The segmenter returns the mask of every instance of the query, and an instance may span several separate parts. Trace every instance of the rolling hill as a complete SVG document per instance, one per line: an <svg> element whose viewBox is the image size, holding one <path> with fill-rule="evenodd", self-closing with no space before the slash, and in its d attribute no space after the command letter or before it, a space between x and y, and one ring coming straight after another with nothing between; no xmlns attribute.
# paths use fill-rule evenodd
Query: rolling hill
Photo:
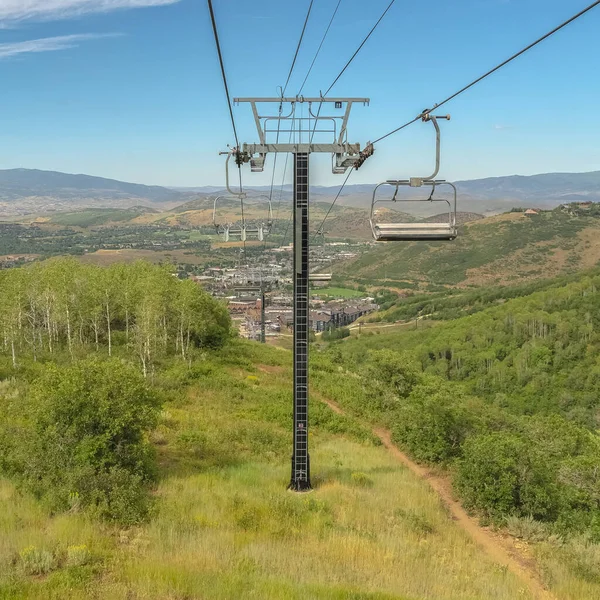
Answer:
<svg viewBox="0 0 600 600"><path fill-rule="evenodd" d="M378 245L361 256L340 267L340 276L360 283L393 285L399 288L434 290L437 286L456 287L509 284L524 280L544 278L592 267L600 261L600 211L597 204L590 209L572 212L557 209L531 217L517 212L503 214L461 225L459 236L454 242L389 243Z"/></svg>
<svg viewBox="0 0 600 600"><path fill-rule="evenodd" d="M420 300L419 320L376 330L355 328L352 336L330 345L315 357L314 376L329 397L349 412L392 429L392 440L417 460L436 466L429 472L446 469L452 480L454 492L471 511L505 527L533 546L543 540L535 554L548 557L558 549L553 564L544 566L544 573L552 573L552 598L585 600L600 597L597 560L600 547L592 522L600 516L600 496L597 484L597 466L600 455L599 420L599 379L600 338L598 331L600 268L515 289L509 287L492 294L488 288L443 294ZM574 564L585 581L568 591L569 583L554 584ZM369 382L362 396L350 394L346 381L361 376ZM414 303L409 297L398 305Z"/></svg>
<svg viewBox="0 0 600 600"><path fill-rule="evenodd" d="M518 176L498 177L456 182L460 193L483 199L515 199L545 207L550 207L565 202L588 201L600 201L600 171L585 173L554 173L529 176Z"/></svg>

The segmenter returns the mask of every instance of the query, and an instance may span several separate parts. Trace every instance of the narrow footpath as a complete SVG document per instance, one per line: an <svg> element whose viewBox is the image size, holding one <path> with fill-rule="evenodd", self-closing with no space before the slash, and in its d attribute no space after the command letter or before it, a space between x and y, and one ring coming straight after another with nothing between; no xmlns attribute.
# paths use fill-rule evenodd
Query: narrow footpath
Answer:
<svg viewBox="0 0 600 600"><path fill-rule="evenodd" d="M523 545L519 548L519 542L512 537L498 534L487 528L480 526L475 518L470 517L458 501L454 498L449 478L437 474L413 461L392 442L390 431L382 428L374 428L373 433L379 438L386 449L412 472L419 477L427 481L447 508L454 521L497 563L504 566L520 579L528 588L537 600L557 600L553 594L545 588L537 572L535 562L532 557L528 556ZM314 395L330 407L334 412L343 415L343 411L339 405L332 401L323 397L319 394Z"/></svg>

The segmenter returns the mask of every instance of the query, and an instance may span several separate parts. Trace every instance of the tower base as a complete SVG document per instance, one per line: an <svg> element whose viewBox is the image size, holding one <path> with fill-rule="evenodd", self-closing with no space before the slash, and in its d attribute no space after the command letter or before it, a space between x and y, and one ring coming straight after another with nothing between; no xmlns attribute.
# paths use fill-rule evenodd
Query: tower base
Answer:
<svg viewBox="0 0 600 600"><path fill-rule="evenodd" d="M292 478L288 486L287 490L298 492L307 492L313 490L310 480L310 457L307 456L307 472L296 470L296 466L295 455L292 458Z"/></svg>

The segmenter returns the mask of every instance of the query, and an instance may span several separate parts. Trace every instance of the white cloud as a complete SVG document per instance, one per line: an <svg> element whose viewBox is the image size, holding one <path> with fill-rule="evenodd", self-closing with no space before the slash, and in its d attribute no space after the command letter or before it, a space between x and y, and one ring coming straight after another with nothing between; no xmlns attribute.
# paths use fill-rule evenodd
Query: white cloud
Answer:
<svg viewBox="0 0 600 600"><path fill-rule="evenodd" d="M6 23L37 19L38 20L54 20L79 16L91 13L108 12L120 9L150 7L177 3L180 0L0 0L0 23Z"/></svg>
<svg viewBox="0 0 600 600"><path fill-rule="evenodd" d="M492 127L496 130L500 131L505 130L514 129L514 126L510 125L497 124Z"/></svg>
<svg viewBox="0 0 600 600"><path fill-rule="evenodd" d="M14 56L26 53L37 53L64 50L78 46L80 42L99 38L112 37L120 34L76 34L71 35L52 37L20 42L0 44L0 60L6 59Z"/></svg>

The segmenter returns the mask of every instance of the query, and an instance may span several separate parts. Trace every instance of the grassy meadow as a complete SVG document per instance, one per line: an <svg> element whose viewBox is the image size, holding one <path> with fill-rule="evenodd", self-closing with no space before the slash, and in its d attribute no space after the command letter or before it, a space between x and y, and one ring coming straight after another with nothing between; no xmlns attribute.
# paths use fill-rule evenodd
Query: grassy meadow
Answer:
<svg viewBox="0 0 600 600"><path fill-rule="evenodd" d="M365 296L365 292L350 288L338 287L324 287L317 290L313 293L318 293L319 296L332 298L335 299L341 298L345 299L358 298Z"/></svg>
<svg viewBox="0 0 600 600"><path fill-rule="evenodd" d="M490 561L449 517L431 489L386 452L366 427L348 417L338 415L318 400L313 400L311 433L313 493L297 495L285 491L290 469L291 356L282 350L237 341L221 350L207 353L189 367L177 361L165 361L153 380L165 400L159 424L150 437L158 452L159 474L151 516L145 524L124 528L95 520L74 508L66 513L53 515L7 480L0 481L0 599L178 599L205 598L437 600L510 600L533 597L509 571ZM3 381L0 400L20 394L18 386Z"/></svg>

